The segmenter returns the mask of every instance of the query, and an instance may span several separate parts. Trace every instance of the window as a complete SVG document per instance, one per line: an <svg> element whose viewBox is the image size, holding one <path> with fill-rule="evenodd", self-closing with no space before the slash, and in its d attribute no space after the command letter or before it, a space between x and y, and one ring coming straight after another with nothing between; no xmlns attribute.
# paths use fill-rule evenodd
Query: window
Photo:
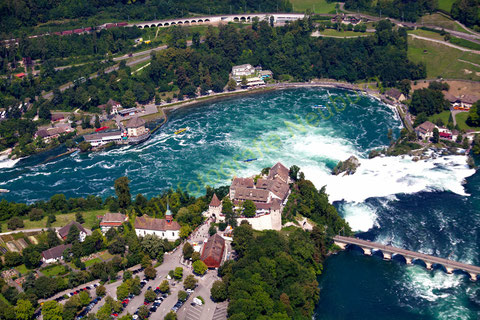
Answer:
<svg viewBox="0 0 480 320"><path fill-rule="evenodd" d="M175 236L175 234L176 233L172 232L172 236Z"/></svg>

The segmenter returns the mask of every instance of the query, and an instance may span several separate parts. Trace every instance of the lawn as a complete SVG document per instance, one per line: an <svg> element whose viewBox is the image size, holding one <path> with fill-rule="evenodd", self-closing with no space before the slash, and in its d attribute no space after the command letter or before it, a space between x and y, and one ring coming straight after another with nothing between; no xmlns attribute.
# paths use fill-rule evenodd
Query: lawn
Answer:
<svg viewBox="0 0 480 320"><path fill-rule="evenodd" d="M40 270L40 272L49 277L58 275L63 274L66 272L65 267L62 265L52 265L54 266L49 266L45 268Z"/></svg>
<svg viewBox="0 0 480 320"><path fill-rule="evenodd" d="M443 28L461 32L470 33L470 32L457 23L452 19L442 14L438 13L433 13L435 14L426 15L420 18L418 22L423 24L426 25L437 26Z"/></svg>
<svg viewBox="0 0 480 320"><path fill-rule="evenodd" d="M104 215L108 210L97 210L85 212L82 212L85 222L83 226L89 229L96 223L97 219L97 215ZM56 214L56 222L52 223L52 227L61 227L69 223L70 221L75 220L75 213L70 213L66 214ZM41 220L37 221L31 221L27 219L29 218L23 220L25 225L23 229L31 229L46 228L47 217L45 217ZM6 222L2 222L2 230L8 230Z"/></svg>
<svg viewBox="0 0 480 320"><path fill-rule="evenodd" d="M438 8L445 11L450 12L452 5L456 0L438 0Z"/></svg>
<svg viewBox="0 0 480 320"><path fill-rule="evenodd" d="M453 44L467 48L480 51L480 44L467 40L455 37L451 37L450 42Z"/></svg>
<svg viewBox="0 0 480 320"><path fill-rule="evenodd" d="M325 29L324 31L320 31L320 34L326 36L345 37L357 37L361 36L370 35L374 33L364 32L366 33L361 32L347 31L338 31L334 29Z"/></svg>
<svg viewBox="0 0 480 320"><path fill-rule="evenodd" d="M468 117L468 112L463 112L456 114L456 116L455 116L457 124L460 129L467 130L473 130L477 131L480 130L480 127L471 127L466 124L466 121Z"/></svg>
<svg viewBox="0 0 480 320"><path fill-rule="evenodd" d="M426 30L421 29L417 29L415 30L411 30L407 32L413 34L420 36L430 38L432 39L444 41L444 36L443 36L438 33Z"/></svg>
<svg viewBox="0 0 480 320"><path fill-rule="evenodd" d="M89 260L85 262L85 265L87 268L96 263L100 263L103 261L99 258L95 258L90 260Z"/></svg>
<svg viewBox="0 0 480 320"><path fill-rule="evenodd" d="M450 79L461 79L479 81L480 79L480 67L476 66L470 63L480 64L480 55L466 52L437 43L425 40L417 39L409 37L408 42L408 58L416 63L421 62L425 63L427 70L427 79L433 79L439 77Z"/></svg>
<svg viewBox="0 0 480 320"><path fill-rule="evenodd" d="M29 271L24 264L17 266L15 269L23 275L27 274Z"/></svg>
<svg viewBox="0 0 480 320"><path fill-rule="evenodd" d="M438 114L435 114L429 117L428 120L433 123L436 123L436 121L439 117L442 120L445 125L449 123L448 122L451 112L446 110Z"/></svg>
<svg viewBox="0 0 480 320"><path fill-rule="evenodd" d="M114 256L107 251L105 252L99 256L101 259L105 261L110 259L114 257Z"/></svg>
<svg viewBox="0 0 480 320"><path fill-rule="evenodd" d="M330 2L330 3L325 0L291 0L292 5L295 12L304 12L308 9L310 9L315 13L335 13L335 7L337 3L335 2Z"/></svg>

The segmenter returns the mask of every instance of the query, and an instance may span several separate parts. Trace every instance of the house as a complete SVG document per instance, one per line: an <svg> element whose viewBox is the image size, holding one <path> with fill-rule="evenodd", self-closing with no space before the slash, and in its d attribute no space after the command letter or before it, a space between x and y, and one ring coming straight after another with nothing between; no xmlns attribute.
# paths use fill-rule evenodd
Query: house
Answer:
<svg viewBox="0 0 480 320"><path fill-rule="evenodd" d="M65 134L71 132L73 132L73 129L69 126L59 126L59 127L43 129L39 129L35 134L35 137L39 137L48 142L55 138L58 138L61 134Z"/></svg>
<svg viewBox="0 0 480 320"><path fill-rule="evenodd" d="M436 125L429 121L426 121L415 128L415 132L420 140L427 140L433 137L433 131L436 127Z"/></svg>
<svg viewBox="0 0 480 320"><path fill-rule="evenodd" d="M401 102L405 100L406 100L406 98L404 94L399 90L395 88L391 88L385 93L387 97L391 98L394 102Z"/></svg>
<svg viewBox="0 0 480 320"><path fill-rule="evenodd" d="M119 213L106 213L101 219L100 226L101 230L104 234L106 232L111 228L117 228L122 225L122 224L128 220L128 218L126 215Z"/></svg>
<svg viewBox="0 0 480 320"><path fill-rule="evenodd" d="M108 106L112 109L111 110L110 114L116 114L121 107L122 109L122 105L118 102L114 100L110 99L109 99L106 104Z"/></svg>
<svg viewBox="0 0 480 320"><path fill-rule="evenodd" d="M258 72L259 77L263 80L268 79L274 78L273 77L273 72L269 70L262 70Z"/></svg>
<svg viewBox="0 0 480 320"><path fill-rule="evenodd" d="M87 233L87 232L83 227L82 225L75 221L72 221L65 226L57 230L57 233L62 240L66 240L71 227L74 225L76 226L80 233L79 234L79 241L82 242L85 240Z"/></svg>
<svg viewBox="0 0 480 320"><path fill-rule="evenodd" d="M129 137L137 137L143 135L147 133L147 131L145 127L145 120L139 117L134 117L128 121L126 125L128 138Z"/></svg>
<svg viewBox="0 0 480 320"><path fill-rule="evenodd" d="M224 218L222 214L222 203L218 198L216 194L214 194L211 201L209 205L208 214L209 217L215 217L213 218L217 221L224 221Z"/></svg>
<svg viewBox="0 0 480 320"><path fill-rule="evenodd" d="M42 252L42 262L47 264L52 263L58 262L63 259L63 255L64 251L68 248L71 248L72 244L63 244L49 249Z"/></svg>
<svg viewBox="0 0 480 320"><path fill-rule="evenodd" d="M221 263L222 263L225 249L225 240L221 236L216 233L207 240L203 247L202 253L200 258L207 266L207 267L212 269L220 267Z"/></svg>
<svg viewBox="0 0 480 320"><path fill-rule="evenodd" d="M235 80L240 79L240 81L242 76L247 76L247 77L252 75L255 74L255 69L252 65L248 64L242 64L244 65L240 65L232 67L232 75Z"/></svg>
<svg viewBox="0 0 480 320"><path fill-rule="evenodd" d="M289 169L279 162L276 164L270 169L269 174L267 178L272 180L278 178L284 182L287 183L289 182Z"/></svg>
<svg viewBox="0 0 480 320"><path fill-rule="evenodd" d="M117 110L117 113L123 117L127 116L131 116L135 115L138 111L137 108L133 107L134 108L130 108L119 110Z"/></svg>
<svg viewBox="0 0 480 320"><path fill-rule="evenodd" d="M177 221L173 221L173 218L169 209L167 209L166 215L166 219L161 219L153 218L146 216L136 217L135 222L135 227L137 236L144 236L150 234L155 235L161 238L167 239L169 241L174 241L179 239L180 226Z"/></svg>
<svg viewBox="0 0 480 320"><path fill-rule="evenodd" d="M252 87L257 86L264 85L265 83L263 79L258 77L249 77L251 78L247 78L247 85L248 87ZM241 84L241 80L240 78L240 82Z"/></svg>
<svg viewBox="0 0 480 320"><path fill-rule="evenodd" d="M51 117L51 121L54 122L60 121L65 119L64 115L62 114L52 114Z"/></svg>
<svg viewBox="0 0 480 320"><path fill-rule="evenodd" d="M104 145L111 142L115 142L116 143L122 141L122 133L119 129L115 131L102 132L86 135L84 136L84 140L89 143L94 147L101 145Z"/></svg>
<svg viewBox="0 0 480 320"><path fill-rule="evenodd" d="M462 95L459 99L460 108L458 109L465 110L469 110L475 102L477 102L480 98L476 96L467 94L466 95Z"/></svg>

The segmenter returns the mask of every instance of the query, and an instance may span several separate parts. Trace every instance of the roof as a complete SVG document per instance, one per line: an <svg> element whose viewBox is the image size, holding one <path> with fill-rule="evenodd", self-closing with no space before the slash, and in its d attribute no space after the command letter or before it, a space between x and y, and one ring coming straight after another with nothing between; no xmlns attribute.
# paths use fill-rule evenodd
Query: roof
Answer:
<svg viewBox="0 0 480 320"><path fill-rule="evenodd" d="M240 65L234 66L233 65L232 70L239 69L252 68L254 67L250 64L242 64L244 65Z"/></svg>
<svg viewBox="0 0 480 320"><path fill-rule="evenodd" d="M464 95L458 99L462 102L470 104L473 104L479 100L480 100L477 96L471 95Z"/></svg>
<svg viewBox="0 0 480 320"><path fill-rule="evenodd" d="M117 130L118 131L112 131L102 132L86 135L84 137L85 141L91 141L100 140L103 138L110 137L114 137L116 136L121 137L121 131Z"/></svg>
<svg viewBox="0 0 480 320"><path fill-rule="evenodd" d="M276 164L270 169L268 177L269 179L273 179L276 177L278 177L285 182L289 181L288 180L289 174L289 169L285 167L282 163L279 162Z"/></svg>
<svg viewBox="0 0 480 320"><path fill-rule="evenodd" d="M118 113L121 114L127 114L132 112L136 112L137 110L137 108L133 107L134 108L130 108L119 110Z"/></svg>
<svg viewBox="0 0 480 320"><path fill-rule="evenodd" d="M100 225L121 225L127 219L126 215L119 213L106 213L102 218Z"/></svg>
<svg viewBox="0 0 480 320"><path fill-rule="evenodd" d="M235 189L235 193L234 198L238 200L249 200L261 202L267 202L269 197L269 191L267 190L261 189L257 189L241 187L236 187Z"/></svg>
<svg viewBox="0 0 480 320"><path fill-rule="evenodd" d="M107 103L107 105L114 106L119 106L122 105L118 102L112 99L109 99ZM128 110L127 108L126 110Z"/></svg>
<svg viewBox="0 0 480 320"><path fill-rule="evenodd" d="M433 131L433 130L436 126L432 122L428 121L426 121L415 128L416 131L421 131L419 132L425 133Z"/></svg>
<svg viewBox="0 0 480 320"><path fill-rule="evenodd" d="M269 70L261 70L263 71L259 71L259 75L261 76L268 75L273 75L273 72Z"/></svg>
<svg viewBox="0 0 480 320"><path fill-rule="evenodd" d="M281 201L278 199L274 199L269 203L264 203L254 202L255 205L257 210L280 210L281 208Z"/></svg>
<svg viewBox="0 0 480 320"><path fill-rule="evenodd" d="M236 187L254 188L254 182L253 178L239 178L235 177L232 182L231 187L235 188Z"/></svg>
<svg viewBox="0 0 480 320"><path fill-rule="evenodd" d="M135 220L135 229L153 230L158 231L176 230L180 230L180 226L177 221L172 221L169 223L164 219L159 219L142 216L141 217L137 217Z"/></svg>
<svg viewBox="0 0 480 320"><path fill-rule="evenodd" d="M42 256L47 260L52 259L56 259L62 257L65 250L66 249L71 247L73 245L69 244L66 245L64 244L57 246L49 249L42 252Z"/></svg>
<svg viewBox="0 0 480 320"><path fill-rule="evenodd" d="M47 130L45 129L41 129L37 131L36 134L39 137L44 138L49 136L49 134Z"/></svg>
<svg viewBox="0 0 480 320"><path fill-rule="evenodd" d="M221 205L221 201L218 198L215 193L214 194L210 203L209 206L218 207Z"/></svg>
<svg viewBox="0 0 480 320"><path fill-rule="evenodd" d="M79 230L80 231L86 233L86 231L83 227L82 225L75 221L71 221L70 223L58 230L58 234L63 238L67 236L72 225L75 225Z"/></svg>
<svg viewBox="0 0 480 320"><path fill-rule="evenodd" d="M447 92L445 93L444 94L444 98L450 102L453 103L459 100L458 99L458 98L452 94L451 94Z"/></svg>
<svg viewBox="0 0 480 320"><path fill-rule="evenodd" d="M402 94L403 93L399 90L395 88L393 88L389 89L386 93L386 95L387 95L396 99L399 99Z"/></svg>
<svg viewBox="0 0 480 320"><path fill-rule="evenodd" d="M139 117L134 117L127 122L126 127L129 128L137 128L143 126L145 126L145 120Z"/></svg>
<svg viewBox="0 0 480 320"><path fill-rule="evenodd" d="M65 118L63 114L54 114L51 116L51 120L54 121L61 120Z"/></svg>
<svg viewBox="0 0 480 320"><path fill-rule="evenodd" d="M222 262L225 246L225 241L219 234L215 234L211 236L205 244L202 251L201 260L206 264L208 268L218 268Z"/></svg>
<svg viewBox="0 0 480 320"><path fill-rule="evenodd" d="M287 183L278 178L272 180L270 179L258 179L256 184L256 188L261 189L265 189L272 192L273 194L283 200L285 199L289 191L289 187Z"/></svg>

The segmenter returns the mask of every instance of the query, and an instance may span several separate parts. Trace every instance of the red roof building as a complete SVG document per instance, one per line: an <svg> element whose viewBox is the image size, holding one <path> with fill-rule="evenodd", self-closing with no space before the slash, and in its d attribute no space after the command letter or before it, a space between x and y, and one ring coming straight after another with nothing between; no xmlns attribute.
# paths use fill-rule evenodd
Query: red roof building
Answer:
<svg viewBox="0 0 480 320"><path fill-rule="evenodd" d="M126 215L119 213L106 213L101 219L100 225L102 232L106 232L107 231L111 228L116 228L122 225L123 223L124 222L128 220L128 218Z"/></svg>
<svg viewBox="0 0 480 320"><path fill-rule="evenodd" d="M221 202L216 195L217 194L214 194L210 203L209 206L215 207L219 207L221 204Z"/></svg>
<svg viewBox="0 0 480 320"><path fill-rule="evenodd" d="M225 247L225 241L219 234L215 234L211 236L205 244L202 251L201 260L206 264L208 268L218 268L222 264Z"/></svg>

